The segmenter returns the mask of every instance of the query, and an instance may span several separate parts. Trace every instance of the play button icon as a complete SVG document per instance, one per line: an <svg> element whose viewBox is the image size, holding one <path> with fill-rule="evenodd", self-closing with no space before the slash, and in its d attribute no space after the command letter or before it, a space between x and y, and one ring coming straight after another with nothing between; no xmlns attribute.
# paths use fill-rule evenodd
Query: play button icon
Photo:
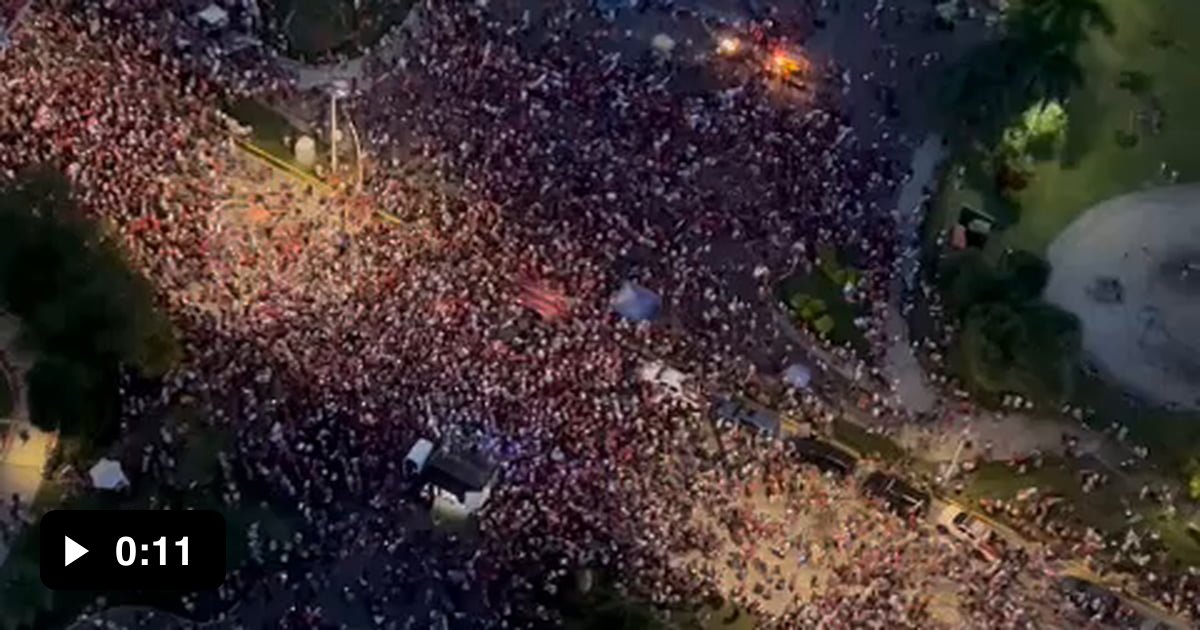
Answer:
<svg viewBox="0 0 1200 630"><path fill-rule="evenodd" d="M70 537L64 536L64 567L70 565L88 552L88 549L71 539Z"/></svg>

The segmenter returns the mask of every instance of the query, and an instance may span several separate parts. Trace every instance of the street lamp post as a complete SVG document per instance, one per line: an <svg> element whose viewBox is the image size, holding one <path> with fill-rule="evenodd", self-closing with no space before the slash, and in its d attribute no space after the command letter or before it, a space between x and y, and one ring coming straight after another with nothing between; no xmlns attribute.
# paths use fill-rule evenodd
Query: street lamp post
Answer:
<svg viewBox="0 0 1200 630"><path fill-rule="evenodd" d="M347 121L350 132L351 138L354 144L354 151L355 165L357 174L356 185L356 191L361 192L363 181L363 174L362 151L357 129L352 118Z"/></svg>
<svg viewBox="0 0 1200 630"><path fill-rule="evenodd" d="M336 178L337 166L337 101L339 94L335 91L330 91L330 133L331 155L331 171Z"/></svg>
<svg viewBox="0 0 1200 630"><path fill-rule="evenodd" d="M941 483L944 484L948 483L956 472L961 454L970 436L970 431L969 427L964 427L958 443L951 460L946 469Z"/></svg>
<svg viewBox="0 0 1200 630"><path fill-rule="evenodd" d="M333 81L329 84L330 104L330 132L331 166L332 172L336 177L338 156L337 145L338 130L337 117L337 102L339 98L344 98L349 95L350 91L349 86L346 81L338 79Z"/></svg>

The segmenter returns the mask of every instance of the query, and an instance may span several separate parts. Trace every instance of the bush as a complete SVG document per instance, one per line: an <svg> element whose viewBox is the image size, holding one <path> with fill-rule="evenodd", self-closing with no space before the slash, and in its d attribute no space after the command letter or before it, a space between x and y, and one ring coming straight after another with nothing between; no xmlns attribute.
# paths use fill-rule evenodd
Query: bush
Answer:
<svg viewBox="0 0 1200 630"><path fill-rule="evenodd" d="M1070 393L1081 344L1080 326L1076 317L1038 299L1049 276L1049 265L1043 260L1026 252L1017 251L1006 254L996 266L990 266L978 252L969 252L948 260L944 266L941 281L949 311L962 325L958 343L959 366L968 388L991 394L1020 393L1040 402L1057 404Z"/></svg>
<svg viewBox="0 0 1200 630"><path fill-rule="evenodd" d="M818 253L818 266L828 279L836 285L839 291L844 290L847 285L852 286L856 285L860 278L859 272L854 268L841 265L836 250L830 247L822 247Z"/></svg>
<svg viewBox="0 0 1200 630"><path fill-rule="evenodd" d="M1079 349L1079 327L1074 317L1046 304L1034 303L1016 305L998 302L981 304L971 309L964 324L960 341L965 371L971 384L987 393L998 394L1018 391L1037 401L1056 403L1064 399L1069 391Z"/></svg>
<svg viewBox="0 0 1200 630"><path fill-rule="evenodd" d="M940 270L939 281L947 303L954 315L960 319L965 317L967 310L978 304L996 302L1020 303L1038 299L1049 277L1050 267L1046 261L1030 253L1018 250L1006 254L996 266L989 264L981 252L973 249L945 259Z"/></svg>
<svg viewBox="0 0 1200 630"><path fill-rule="evenodd" d="M828 336L835 328L836 324L833 318L828 315L823 315L814 321L813 324L814 329L823 337Z"/></svg>
<svg viewBox="0 0 1200 630"><path fill-rule="evenodd" d="M1041 101L1030 106L1013 125L1004 130L1002 136L1001 153L1009 160L1026 166L1036 159L1046 159L1053 156L1060 148L1066 137L1067 125L1067 113L1057 101Z"/></svg>
<svg viewBox="0 0 1200 630"><path fill-rule="evenodd" d="M659 617L654 607L650 603L626 595L607 584L602 584L586 595L573 595L565 613L566 620L565 626L572 630L664 630L666 626Z"/></svg>
<svg viewBox="0 0 1200 630"><path fill-rule="evenodd" d="M1188 476L1188 489L1190 498L1195 501L1200 501L1200 457L1190 459L1185 471Z"/></svg>
<svg viewBox="0 0 1200 630"><path fill-rule="evenodd" d="M801 311L801 316L804 321L811 322L823 316L827 310L827 306L825 302L818 298L810 298Z"/></svg>

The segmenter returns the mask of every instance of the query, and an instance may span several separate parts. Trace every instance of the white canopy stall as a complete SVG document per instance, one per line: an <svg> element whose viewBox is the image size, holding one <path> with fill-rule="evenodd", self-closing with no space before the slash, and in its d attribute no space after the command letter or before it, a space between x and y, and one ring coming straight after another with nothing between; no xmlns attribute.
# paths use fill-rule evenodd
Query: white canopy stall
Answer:
<svg viewBox="0 0 1200 630"><path fill-rule="evenodd" d="M102 458L88 471L94 488L109 490L119 490L129 486L129 481L124 473L120 462L110 459Z"/></svg>
<svg viewBox="0 0 1200 630"><path fill-rule="evenodd" d="M422 473L434 449L434 444L429 440L421 438L412 446L405 459L404 464L404 471L406 475L413 476Z"/></svg>

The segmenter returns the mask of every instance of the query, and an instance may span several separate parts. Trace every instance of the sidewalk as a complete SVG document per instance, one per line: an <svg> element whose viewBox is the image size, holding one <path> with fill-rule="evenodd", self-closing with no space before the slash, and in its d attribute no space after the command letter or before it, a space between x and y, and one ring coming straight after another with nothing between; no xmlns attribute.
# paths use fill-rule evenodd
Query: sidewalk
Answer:
<svg viewBox="0 0 1200 630"><path fill-rule="evenodd" d="M900 235L900 245L902 253L900 272L890 287L890 303L885 329L891 343L887 351L883 368L886 375L893 384L900 404L911 412L930 412L936 404L937 395L929 386L911 346L908 326L903 313L904 293L913 287L919 271L920 229L923 219L922 209L925 196L924 191L935 183L936 170L946 153L940 134L929 135L913 153L910 168L912 175L899 192L895 214Z"/></svg>
<svg viewBox="0 0 1200 630"><path fill-rule="evenodd" d="M0 419L8 425L6 435L0 447L0 507L0 521L15 532L22 524L13 522L12 515L8 508L14 494L19 497L22 508L19 519L28 518L28 510L41 486L43 469L49 454L56 440L55 434L42 431L28 422L28 403L23 385L25 374L33 364L33 357L19 350L15 344L19 331L19 323L8 314L0 314L0 352L13 394L13 411L8 418ZM0 538L0 565L8 558L8 540Z"/></svg>

